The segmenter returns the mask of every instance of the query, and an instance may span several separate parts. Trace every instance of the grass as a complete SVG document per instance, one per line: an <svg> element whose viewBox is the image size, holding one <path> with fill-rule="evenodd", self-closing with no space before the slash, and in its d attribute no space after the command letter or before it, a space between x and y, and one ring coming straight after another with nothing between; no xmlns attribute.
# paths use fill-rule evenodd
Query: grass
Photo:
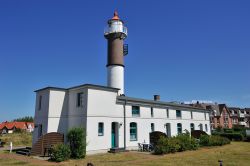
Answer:
<svg viewBox="0 0 250 166"><path fill-rule="evenodd" d="M12 141L14 147L17 146L31 146L32 142L32 133L23 132L21 133L14 133L1 135L0 138L2 141L6 143L5 146L9 146L9 143Z"/></svg>
<svg viewBox="0 0 250 166"><path fill-rule="evenodd" d="M196 151L191 151L181 152L173 154L162 155L160 156L143 153L134 152L130 152L114 154L105 154L88 156L84 159L78 160L71 160L64 162L60 163L56 163L34 159L31 157L18 156L13 154L6 154L0 153L0 161L0 165L53 165L72 165L76 166L85 165L89 162L93 163L96 166L125 166L129 165L138 166L183 166L181 165L189 166L202 165L204 166L219 165L218 160L223 160L223 165L232 166L240 165L243 166L248 166L250 162L250 143L246 142L233 142L229 145L227 145L220 147L215 147L201 148ZM1 155L6 155L2 157Z"/></svg>

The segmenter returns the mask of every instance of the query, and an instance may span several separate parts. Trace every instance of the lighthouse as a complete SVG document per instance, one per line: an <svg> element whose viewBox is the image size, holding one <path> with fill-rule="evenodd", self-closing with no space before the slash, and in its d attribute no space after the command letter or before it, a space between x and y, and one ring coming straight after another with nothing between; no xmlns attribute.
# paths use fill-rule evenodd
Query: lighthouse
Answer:
<svg viewBox="0 0 250 166"><path fill-rule="evenodd" d="M124 56L128 54L128 49L127 45L124 45L124 41L127 36L127 29L124 25L124 23L119 17L117 11L115 11L112 19L108 20L108 24L104 32L104 36L107 40L108 45L107 48L107 66L106 64L107 70L107 86L120 89L118 93L121 95L124 94Z"/></svg>

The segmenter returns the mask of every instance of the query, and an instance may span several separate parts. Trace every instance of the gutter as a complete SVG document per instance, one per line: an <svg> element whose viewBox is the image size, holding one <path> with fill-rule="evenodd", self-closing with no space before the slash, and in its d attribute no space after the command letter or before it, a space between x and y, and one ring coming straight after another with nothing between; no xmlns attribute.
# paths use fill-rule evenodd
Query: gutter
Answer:
<svg viewBox="0 0 250 166"><path fill-rule="evenodd" d="M123 106L124 111L123 109L124 113L124 150L126 150L126 108L127 100L125 99Z"/></svg>

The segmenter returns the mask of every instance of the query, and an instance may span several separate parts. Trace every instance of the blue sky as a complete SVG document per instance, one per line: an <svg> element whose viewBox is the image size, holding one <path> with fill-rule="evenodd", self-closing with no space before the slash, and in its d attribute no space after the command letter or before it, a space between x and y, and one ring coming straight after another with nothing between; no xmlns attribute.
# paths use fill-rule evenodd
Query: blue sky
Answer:
<svg viewBox="0 0 250 166"><path fill-rule="evenodd" d="M106 41L103 36L103 32L107 19L111 18L116 8L120 16L125 22L129 30L126 42L129 46L129 53L125 60L125 90L127 96L151 99L154 94L160 94L163 101L188 101L196 99L203 100L209 100L226 103L230 106L250 107L250 1L212 0L208 1L192 0L167 1L163 0L154 1L136 0L118 0L60 1L53 0L35 1L31 0L21 1L15 1L1 0L0 5L0 121L8 120L28 115L34 115L35 90L47 86L69 87L86 83L106 85Z"/></svg>

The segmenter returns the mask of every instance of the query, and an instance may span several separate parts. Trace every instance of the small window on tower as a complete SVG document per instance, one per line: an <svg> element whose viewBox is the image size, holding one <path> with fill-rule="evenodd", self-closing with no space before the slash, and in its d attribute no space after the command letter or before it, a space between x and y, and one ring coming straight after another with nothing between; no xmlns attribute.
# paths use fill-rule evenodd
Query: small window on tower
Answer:
<svg viewBox="0 0 250 166"><path fill-rule="evenodd" d="M41 110L42 104L42 96L40 94L39 99L39 103L38 110Z"/></svg>
<svg viewBox="0 0 250 166"><path fill-rule="evenodd" d="M83 93L81 92L82 93L77 93L77 107L82 107L83 105Z"/></svg>

